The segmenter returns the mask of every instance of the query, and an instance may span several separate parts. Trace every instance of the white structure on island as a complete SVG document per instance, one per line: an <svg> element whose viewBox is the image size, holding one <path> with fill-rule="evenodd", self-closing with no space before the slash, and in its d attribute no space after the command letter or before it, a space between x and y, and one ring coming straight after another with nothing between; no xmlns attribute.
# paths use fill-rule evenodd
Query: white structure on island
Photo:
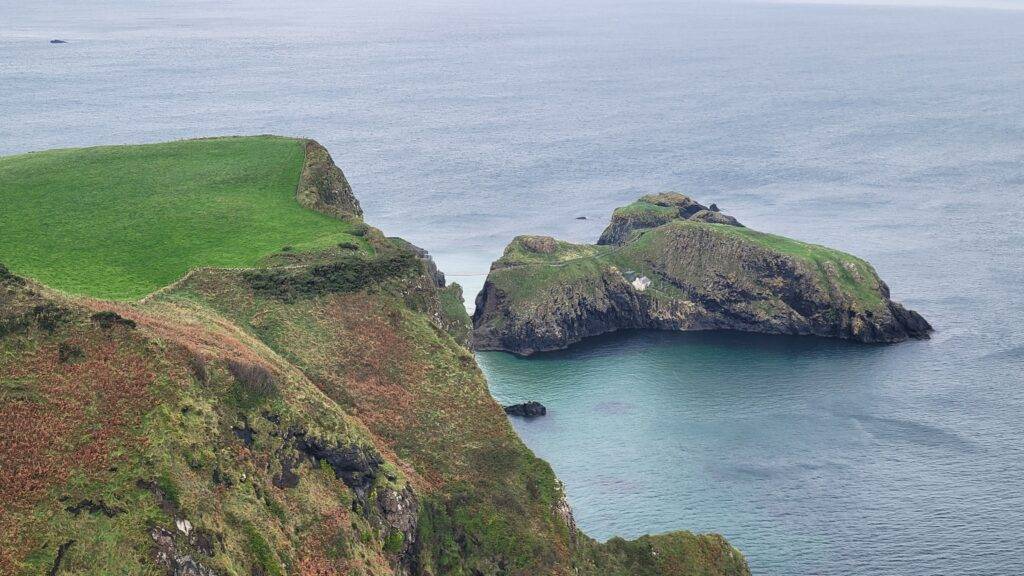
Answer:
<svg viewBox="0 0 1024 576"><path fill-rule="evenodd" d="M644 276L639 276L632 281L632 286L638 291L644 291L648 288L651 283L651 281L648 277Z"/></svg>

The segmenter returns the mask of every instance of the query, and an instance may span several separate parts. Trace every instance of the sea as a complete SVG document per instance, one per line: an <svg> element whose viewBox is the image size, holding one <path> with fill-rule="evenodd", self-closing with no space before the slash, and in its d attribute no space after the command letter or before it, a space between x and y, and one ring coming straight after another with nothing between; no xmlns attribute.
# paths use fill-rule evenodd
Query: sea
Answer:
<svg viewBox="0 0 1024 576"><path fill-rule="evenodd" d="M614 208L646 193L674 190L717 205L752 228L844 249L872 262L896 299L923 314L937 328L931 340L882 346L819 339L738 334L625 332L593 338L564 351L523 358L491 352L476 355L498 402L539 400L550 410L544 419L512 421L521 438L563 479L580 528L599 540L675 530L721 533L745 553L755 575L1024 575L1024 1L879 0L861 4L831 2L437 0L415 1L0 1L0 155L58 147L150 142L213 135L273 133L317 138L343 167L372 224L430 250L450 280L463 284L470 309L490 264L514 235L530 233L594 242Z"/></svg>

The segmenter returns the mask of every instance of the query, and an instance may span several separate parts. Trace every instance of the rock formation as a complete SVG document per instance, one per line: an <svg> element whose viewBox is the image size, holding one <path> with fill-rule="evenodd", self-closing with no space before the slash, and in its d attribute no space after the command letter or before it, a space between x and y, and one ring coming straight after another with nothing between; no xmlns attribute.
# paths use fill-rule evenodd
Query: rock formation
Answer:
<svg viewBox="0 0 1024 576"><path fill-rule="evenodd" d="M702 330L723 329L782 334L811 335L881 343L927 338L932 327L920 315L891 300L888 288L867 262L843 252L751 230L721 211L710 209L679 193L649 195L626 207L617 209L596 245L575 245L546 237L526 236L515 238L492 268L475 304L473 345L480 350L503 350L521 354L564 348L587 337L622 329Z"/></svg>

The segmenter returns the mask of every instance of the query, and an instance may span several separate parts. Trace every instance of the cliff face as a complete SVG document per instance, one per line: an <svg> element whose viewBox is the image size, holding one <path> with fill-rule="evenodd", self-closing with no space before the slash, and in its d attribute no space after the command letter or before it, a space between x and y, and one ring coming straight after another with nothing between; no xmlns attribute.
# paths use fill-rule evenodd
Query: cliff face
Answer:
<svg viewBox="0 0 1024 576"><path fill-rule="evenodd" d="M341 169L334 163L329 153L324 147L314 140L305 140L305 160L296 193L296 197L299 203L307 208L340 217L362 217L361 207Z"/></svg>
<svg viewBox="0 0 1024 576"><path fill-rule="evenodd" d="M0 396L5 414L0 427L0 574L126 574L595 575L749 575L743 556L719 536L682 532L599 544L577 530L562 489L549 466L524 447L491 395L470 351L456 340L468 333L468 319L425 252L367 226L360 233L366 247L342 245L314 252L274 254L259 268L240 270L204 268L138 304L69 298L0 268Z"/></svg>
<svg viewBox="0 0 1024 576"><path fill-rule="evenodd" d="M616 214L597 246L575 245L523 236L514 240L495 264L476 303L473 343L477 349L510 351L521 354L563 348L586 337L627 328L682 330L730 329L755 332L824 336L868 342L897 342L911 338L927 338L932 327L919 315L890 300L888 288L867 262L841 252L750 230L729 217L676 194L649 196ZM650 280L649 287L633 281L639 277ZM541 244L551 247L546 251L537 249Z"/></svg>

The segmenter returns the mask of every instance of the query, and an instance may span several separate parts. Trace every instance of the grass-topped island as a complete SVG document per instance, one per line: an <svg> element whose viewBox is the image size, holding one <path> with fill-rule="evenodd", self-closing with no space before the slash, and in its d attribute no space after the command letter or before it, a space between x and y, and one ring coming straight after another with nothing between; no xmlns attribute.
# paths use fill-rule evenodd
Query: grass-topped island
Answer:
<svg viewBox="0 0 1024 576"><path fill-rule="evenodd" d="M931 327L921 316L890 300L888 288L866 261L841 251L749 229L714 206L704 206L679 193L651 194L617 210L596 245L572 244L541 236L522 236L514 239L494 264L476 303L473 343L478 349L504 350L521 354L564 348L587 337L622 329L703 330L723 329L782 334L800 334L850 339L865 342L896 342L912 338L927 338Z"/></svg>

